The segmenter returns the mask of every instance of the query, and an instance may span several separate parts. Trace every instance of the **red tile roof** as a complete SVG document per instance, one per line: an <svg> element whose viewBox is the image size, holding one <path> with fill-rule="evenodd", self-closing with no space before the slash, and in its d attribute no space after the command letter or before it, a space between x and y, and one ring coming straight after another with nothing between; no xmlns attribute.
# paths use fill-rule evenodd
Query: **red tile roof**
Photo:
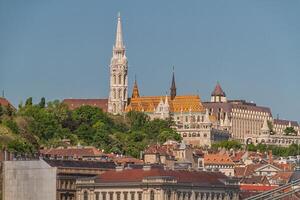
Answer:
<svg viewBox="0 0 300 200"><path fill-rule="evenodd" d="M214 89L214 90L211 94L211 96L221 96L225 97L226 95L224 91L222 89L220 84L218 82L217 84Z"/></svg>
<svg viewBox="0 0 300 200"><path fill-rule="evenodd" d="M279 186L267 185L256 185L250 184L246 184L244 185L240 185L240 190L245 191L266 191L271 190L278 187Z"/></svg>
<svg viewBox="0 0 300 200"><path fill-rule="evenodd" d="M108 106L108 99L65 99L64 98L63 103L67 105L70 110L73 110L85 105L87 105L97 107L101 109L105 112L107 112Z"/></svg>
<svg viewBox="0 0 300 200"><path fill-rule="evenodd" d="M230 165L234 165L234 163L231 159L227 154L205 154L204 157L204 163L205 165L210 164L217 164Z"/></svg>
<svg viewBox="0 0 300 200"><path fill-rule="evenodd" d="M44 155L56 156L75 157L95 157L104 155L103 153L94 147L82 147L80 148L75 147L71 148L66 148L64 149L60 148L44 150L40 150L40 153Z"/></svg>
<svg viewBox="0 0 300 200"><path fill-rule="evenodd" d="M192 183L201 185L206 186L224 186L223 182L219 179L227 179L226 176L219 172L204 172L182 171L178 171L166 170L158 168L148 169L150 170L138 169L124 169L121 171L109 171L102 174L98 176L97 182L101 183L118 182L116 183L125 182L141 182L144 178L155 177L172 177L176 179L178 183Z"/></svg>
<svg viewBox="0 0 300 200"><path fill-rule="evenodd" d="M144 161L131 157L127 157L123 156L125 157L114 157L113 160L114 162L120 165L120 164L124 165L129 164L142 164L143 162Z"/></svg>
<svg viewBox="0 0 300 200"><path fill-rule="evenodd" d="M245 153L246 152L241 151L239 152L238 152L233 156L231 158L233 162L240 162L242 158L242 157Z"/></svg>
<svg viewBox="0 0 300 200"><path fill-rule="evenodd" d="M171 145L160 145L156 144L158 145L152 145L146 148L144 152L146 154L153 154L166 155L173 156L173 154L171 150L169 149L173 146Z"/></svg>
<svg viewBox="0 0 300 200"><path fill-rule="evenodd" d="M11 106L14 110L15 108L14 107L6 98L0 97L0 105L2 106L6 106L4 107Z"/></svg>

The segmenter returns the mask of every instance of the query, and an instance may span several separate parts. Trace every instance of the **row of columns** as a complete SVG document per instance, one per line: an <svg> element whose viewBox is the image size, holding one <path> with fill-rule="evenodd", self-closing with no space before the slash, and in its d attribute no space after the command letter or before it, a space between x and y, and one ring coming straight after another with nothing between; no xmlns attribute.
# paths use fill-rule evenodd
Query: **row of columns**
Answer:
<svg viewBox="0 0 300 200"><path fill-rule="evenodd" d="M96 192L92 190L88 191L77 191L77 200L232 200L237 200L238 198L237 194L234 194L230 195L226 193L204 192L196 192L192 191L192 192L169 191L165 191L158 189L154 190L148 189L142 192L126 192L127 194L127 199L123 198L125 197L124 192L99 192L98 199L96 199ZM117 198L117 193L121 193L120 194L119 198ZM132 198L131 194L134 193L134 199L132 199ZM139 198L139 194L141 195ZM105 195L105 197L102 196Z"/></svg>

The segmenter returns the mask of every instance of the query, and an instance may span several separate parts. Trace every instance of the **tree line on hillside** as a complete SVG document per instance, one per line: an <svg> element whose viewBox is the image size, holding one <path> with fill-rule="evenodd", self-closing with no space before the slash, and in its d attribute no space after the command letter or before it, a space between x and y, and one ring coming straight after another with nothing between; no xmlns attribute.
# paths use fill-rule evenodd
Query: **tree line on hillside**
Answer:
<svg viewBox="0 0 300 200"><path fill-rule="evenodd" d="M40 147L55 147L65 145L62 141L64 139L69 139L72 145L76 145L79 143L83 145L91 145L103 150L108 153L110 152L138 157L140 153L147 145L157 143L162 143L169 139L180 141L182 137L170 127L174 124L171 120L162 120L160 119L150 120L149 116L143 113L132 111L123 116L117 115L111 115L98 108L89 106L83 106L74 110L69 110L66 105L57 100L48 102L43 97L39 103L33 105L32 98L28 98L23 106L21 103L17 111L1 106L0 107L0 147L9 149L11 151L22 153L36 153Z"/></svg>
<svg viewBox="0 0 300 200"><path fill-rule="evenodd" d="M242 144L238 141L234 140L229 140L231 141L223 141L216 143L212 144L212 149L214 149L216 150L220 148L223 148L227 150L232 150L230 149L237 150L242 150L242 149L250 151L258 151L262 153L265 152L269 152L267 151L272 150L272 154L276 156L284 157L291 156L299 155L300 153L300 145L294 144L292 144L287 147L278 146L274 145L258 144L257 145L251 144L246 145L246 146Z"/></svg>

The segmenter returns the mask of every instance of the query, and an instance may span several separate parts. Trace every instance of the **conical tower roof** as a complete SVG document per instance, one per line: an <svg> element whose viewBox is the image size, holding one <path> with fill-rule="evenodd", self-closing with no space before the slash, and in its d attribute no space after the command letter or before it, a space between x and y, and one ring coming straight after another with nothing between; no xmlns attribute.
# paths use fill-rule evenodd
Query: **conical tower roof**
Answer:
<svg viewBox="0 0 300 200"><path fill-rule="evenodd" d="M136 79L135 80L132 94L132 98L138 98L139 96L139 91Z"/></svg>
<svg viewBox="0 0 300 200"><path fill-rule="evenodd" d="M175 79L174 66L173 68L172 80L171 85L170 92L171 100L173 100L176 96L176 86Z"/></svg>
<svg viewBox="0 0 300 200"><path fill-rule="evenodd" d="M211 96L221 96L226 97L226 95L221 86L218 81L217 84L214 89L212 93L211 92Z"/></svg>
<svg viewBox="0 0 300 200"><path fill-rule="evenodd" d="M121 21L121 17L119 12L118 14L118 18L117 27L116 36L115 45L114 47L118 49L122 49L125 48L123 42L122 28Z"/></svg>
<svg viewBox="0 0 300 200"><path fill-rule="evenodd" d="M264 121L263 125L261 129L262 132L266 132L270 131L267 120L267 118L265 118Z"/></svg>

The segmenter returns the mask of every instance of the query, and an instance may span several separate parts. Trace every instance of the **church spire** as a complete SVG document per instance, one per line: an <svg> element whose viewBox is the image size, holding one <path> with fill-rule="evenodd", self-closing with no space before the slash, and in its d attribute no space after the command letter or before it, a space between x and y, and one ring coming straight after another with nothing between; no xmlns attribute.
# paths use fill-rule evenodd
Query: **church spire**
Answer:
<svg viewBox="0 0 300 200"><path fill-rule="evenodd" d="M116 34L115 46L113 46L117 49L121 49L125 48L123 42L122 30L121 19L120 13L118 13L117 29Z"/></svg>
<svg viewBox="0 0 300 200"><path fill-rule="evenodd" d="M176 96L176 89L175 78L174 67L173 65L173 70L172 81L170 91L171 100L173 100Z"/></svg>
<svg viewBox="0 0 300 200"><path fill-rule="evenodd" d="M138 98L139 96L139 92L137 83L136 78L135 76L135 80L132 94L132 98Z"/></svg>
<svg viewBox="0 0 300 200"><path fill-rule="evenodd" d="M127 58L125 54L125 47L123 41L122 33L121 18L119 13L117 23L116 40L113 46L113 53L110 64L110 89L108 103L108 112L115 114L123 114L127 105L128 95L128 63Z"/></svg>

